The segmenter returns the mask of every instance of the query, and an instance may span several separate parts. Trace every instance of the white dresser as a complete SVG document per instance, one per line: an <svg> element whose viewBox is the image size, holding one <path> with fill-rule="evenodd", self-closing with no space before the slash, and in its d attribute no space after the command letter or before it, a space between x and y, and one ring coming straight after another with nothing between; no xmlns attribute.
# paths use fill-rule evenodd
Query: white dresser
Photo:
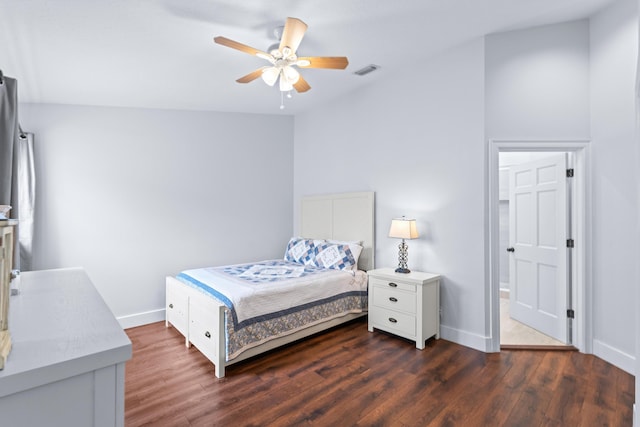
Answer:
<svg viewBox="0 0 640 427"><path fill-rule="evenodd" d="M407 274L397 273L391 268L368 270L369 281L368 288L368 329L371 333L376 329L383 330L408 339L415 340L417 349L424 349L426 340L433 336L439 339L439 287L440 275L413 271Z"/></svg>
<svg viewBox="0 0 640 427"><path fill-rule="evenodd" d="M13 345L5 366L0 373L0 425L16 427L48 426L53 427L124 426L124 380L125 362L131 358L131 342L93 285L83 269L61 269L21 273L18 286L20 294L10 297L9 327Z"/></svg>

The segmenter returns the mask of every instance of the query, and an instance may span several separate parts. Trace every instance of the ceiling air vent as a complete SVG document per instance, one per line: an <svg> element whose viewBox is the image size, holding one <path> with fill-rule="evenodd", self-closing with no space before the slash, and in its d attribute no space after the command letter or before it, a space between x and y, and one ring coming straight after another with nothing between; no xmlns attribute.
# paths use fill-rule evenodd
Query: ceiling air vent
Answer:
<svg viewBox="0 0 640 427"><path fill-rule="evenodd" d="M363 76L372 72L380 68L380 66L372 64L370 64L358 70L353 73L359 76Z"/></svg>

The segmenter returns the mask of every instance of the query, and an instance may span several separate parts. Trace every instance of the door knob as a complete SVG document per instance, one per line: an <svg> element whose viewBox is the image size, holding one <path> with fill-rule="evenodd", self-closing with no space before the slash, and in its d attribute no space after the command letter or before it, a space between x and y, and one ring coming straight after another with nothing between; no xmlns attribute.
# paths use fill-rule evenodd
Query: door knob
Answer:
<svg viewBox="0 0 640 427"><path fill-rule="evenodd" d="M515 252L515 248L513 247L509 247L505 250L507 250L507 252Z"/></svg>

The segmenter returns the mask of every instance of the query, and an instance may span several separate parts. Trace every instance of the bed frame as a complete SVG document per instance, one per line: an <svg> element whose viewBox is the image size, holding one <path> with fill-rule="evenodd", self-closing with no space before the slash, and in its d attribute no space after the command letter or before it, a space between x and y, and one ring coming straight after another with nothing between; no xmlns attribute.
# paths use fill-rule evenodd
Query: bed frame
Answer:
<svg viewBox="0 0 640 427"><path fill-rule="evenodd" d="M185 344L188 348L192 344L214 364L216 377L221 378L225 376L225 367L281 346L368 314L364 313L350 314L302 329L294 333L268 341L249 349L230 361L226 361L225 342L225 306L213 299L182 283L174 277L168 276L166 280L166 326L173 325L185 338ZM358 261L358 268L365 271L373 269L375 252L374 192L356 192L302 197L300 207L300 221L299 236L313 238L363 242L363 250Z"/></svg>

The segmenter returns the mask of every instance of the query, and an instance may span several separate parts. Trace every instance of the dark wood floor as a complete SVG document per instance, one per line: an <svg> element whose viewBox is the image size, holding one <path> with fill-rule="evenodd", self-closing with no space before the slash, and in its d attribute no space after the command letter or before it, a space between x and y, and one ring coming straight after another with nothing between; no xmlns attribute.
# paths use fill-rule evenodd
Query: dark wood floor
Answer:
<svg viewBox="0 0 640 427"><path fill-rule="evenodd" d="M442 340L430 340L421 352L411 342L380 332L368 333L365 322L359 320L314 337L230 367L224 380L215 378L213 365L194 348L185 349L183 337L175 330L158 323L126 330L133 343L133 357L126 367L125 419L127 427L152 426L461 426L631 426L634 397L634 377L596 357L573 351L509 351L487 354Z"/></svg>

